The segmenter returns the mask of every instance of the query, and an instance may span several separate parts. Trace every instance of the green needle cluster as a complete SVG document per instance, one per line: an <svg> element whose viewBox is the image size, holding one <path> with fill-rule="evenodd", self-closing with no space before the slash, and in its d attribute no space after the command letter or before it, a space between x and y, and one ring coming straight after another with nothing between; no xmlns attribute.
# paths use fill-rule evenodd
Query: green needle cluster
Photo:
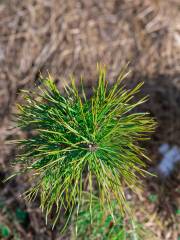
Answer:
<svg viewBox="0 0 180 240"><path fill-rule="evenodd" d="M133 189L139 185L139 176L145 174L144 168L145 164L143 160L145 156L144 151L139 145L140 141L148 139L149 133L153 131L155 126L154 120L146 113L131 111L136 107L146 101L146 97L138 101L133 101L134 95L139 92L142 85L141 83L131 90L127 90L122 84L122 80L126 77L126 73L124 69L114 85L110 85L106 79L106 73L104 68L99 67L99 78L95 87L91 98L87 99L82 83L77 87L74 80L60 92L57 88L50 76L43 81L35 95L29 91L24 91L25 97L25 101L24 105L18 106L19 111L16 117L17 126L25 130L32 131L31 136L26 139L17 140L19 154L16 160L21 165L21 173L31 172L33 187L26 192L26 196L31 200L40 195L41 208L45 212L47 217L54 210L54 225L63 209L70 216L74 209L78 210L82 202L83 192L88 193L90 205L89 206L91 212L93 194L97 196L102 206L106 203L111 211L111 201L114 197L119 205L121 211L124 212L126 201L123 189L124 182L129 187Z"/></svg>

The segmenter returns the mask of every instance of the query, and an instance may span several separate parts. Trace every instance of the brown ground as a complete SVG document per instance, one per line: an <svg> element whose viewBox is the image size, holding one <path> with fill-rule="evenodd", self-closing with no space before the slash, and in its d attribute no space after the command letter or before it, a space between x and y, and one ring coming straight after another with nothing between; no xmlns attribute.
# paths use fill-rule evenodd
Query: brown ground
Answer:
<svg viewBox="0 0 180 240"><path fill-rule="evenodd" d="M78 77L82 74L86 80L87 86L92 85L96 75L96 63L100 62L107 65L109 81L117 77L121 66L129 61L131 73L128 84L133 84L140 80L145 80L144 93L150 94L150 101L143 107L158 119L159 126L148 147L154 166L160 158L157 149L160 144L165 142L180 145L180 27L180 0L90 0L24 0L0 0L0 175L1 179L11 174L10 163L14 158L16 150L11 146L7 146L3 143L21 132L10 129L12 125L11 121L14 103L21 100L19 89L30 87L38 77L40 71L46 75L47 69L55 78L59 87L69 74L73 73ZM153 179L148 179L144 194L133 197L137 211L137 217L141 219L145 218L145 225L152 230L159 240L177 240L179 218L175 212L179 206L179 175L177 170L172 177L164 182ZM51 232L50 227L46 227L37 202L30 205L18 196L28 185L27 179L20 177L6 184L0 183L0 223L8 226L12 234L10 239L44 239L63 239L58 232L58 228ZM152 193L159 197L154 203L150 202L147 196ZM66 239L70 239L67 235Z"/></svg>

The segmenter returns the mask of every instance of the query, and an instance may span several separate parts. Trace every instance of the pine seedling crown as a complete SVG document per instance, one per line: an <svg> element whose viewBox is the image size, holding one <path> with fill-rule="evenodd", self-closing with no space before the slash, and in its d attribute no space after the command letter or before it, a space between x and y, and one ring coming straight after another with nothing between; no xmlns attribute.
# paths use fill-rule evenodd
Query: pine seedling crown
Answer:
<svg viewBox="0 0 180 240"><path fill-rule="evenodd" d="M47 217L52 211L55 212L54 225L63 209L70 215L74 209L78 209L82 202L84 193L88 193L90 210L92 204L93 194L97 196L102 206L106 203L111 211L111 198L115 198L119 205L122 213L126 207L126 200L123 188L123 183L132 188L139 186L139 176L146 174L144 170L145 165L144 160L145 155L144 150L139 144L140 141L147 140L149 133L154 130L155 123L148 113L138 112L131 111L136 107L145 102L147 98L145 97L137 101L133 100L134 95L139 92L142 83L138 84L134 89L127 89L123 86L122 81L127 75L125 70L122 71L119 77L113 85L109 84L106 78L106 72L104 68L99 67L99 78L96 86L93 90L92 98L87 98L83 87L83 83L77 88L74 80L60 92L57 88L50 76L46 79L42 80L42 84L38 88L38 93L34 94L29 91L25 91L25 101L24 105L18 105L19 111L16 117L17 126L28 131L32 129L32 134L26 139L21 139L16 141L20 152L16 160L20 165L21 173L31 172L33 186L25 194L31 200L40 195L40 205Z"/></svg>

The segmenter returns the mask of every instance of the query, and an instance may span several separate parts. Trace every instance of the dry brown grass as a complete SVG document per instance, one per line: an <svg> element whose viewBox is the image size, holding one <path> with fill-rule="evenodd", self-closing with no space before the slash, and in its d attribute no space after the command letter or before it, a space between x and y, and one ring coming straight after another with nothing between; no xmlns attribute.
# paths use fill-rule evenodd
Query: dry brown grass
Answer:
<svg viewBox="0 0 180 240"><path fill-rule="evenodd" d="M88 86L93 84L96 75L96 63L100 62L106 64L109 72L108 76L111 81L118 75L121 66L130 61L131 77L131 82L145 79L145 92L151 94L151 101L145 107L155 115L160 123L152 145L156 149L159 142L168 141L180 144L179 122L180 112L179 107L180 99L179 95L180 87L180 2L176 0L113 0L109 1L97 0L88 1L84 0L79 1L73 0L0 0L0 134L0 157L1 175L5 176L9 174L7 167L14 154L15 149L4 146L4 141L14 135L19 133L8 129L11 125L10 120L14 102L19 100L19 89L32 86L34 82L38 77L40 71L46 74L47 70L52 73L59 87L71 72L78 77L84 74ZM52 233L46 229L37 208L27 207L31 222L26 239L60 239L56 233ZM6 200L11 199L12 203L16 205L22 203L16 198L19 192L19 184L23 190L26 186L18 178L13 191L11 185L1 185L1 194ZM159 239L176 240L172 232L161 229L158 233ZM20 234L24 240L22 225L18 224ZM37 237L41 227L42 237Z"/></svg>

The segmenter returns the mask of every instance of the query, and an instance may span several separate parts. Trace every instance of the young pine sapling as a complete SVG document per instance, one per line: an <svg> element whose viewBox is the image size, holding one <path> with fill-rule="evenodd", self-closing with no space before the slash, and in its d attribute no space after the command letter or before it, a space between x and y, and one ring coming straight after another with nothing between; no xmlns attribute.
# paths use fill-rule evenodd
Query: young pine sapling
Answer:
<svg viewBox="0 0 180 240"><path fill-rule="evenodd" d="M126 206L126 200L122 183L124 183L133 190L140 185L139 176L144 175L145 162L143 160L145 157L144 150L138 143L148 139L149 132L154 132L155 122L148 113L131 111L136 107L145 102L148 99L145 97L138 101L133 101L134 96L140 89L143 84L141 83L132 89L127 89L122 84L123 79L127 76L125 69L122 71L119 77L113 85L110 85L106 79L105 69L100 67L99 70L99 77L96 88L93 89L93 93L91 98L87 98L82 84L77 88L74 80L60 92L57 88L50 76L46 79L42 80L42 84L38 88L38 93L34 94L30 91L24 91L25 97L25 101L24 105L18 105L19 111L16 117L17 128L18 127L24 130L32 130L31 136L26 139L21 139L16 141L19 151L16 161L20 164L20 174L29 172L31 173L33 186L24 194L31 200L40 194L40 206L46 214L46 218L52 211L55 211L54 220L55 224L63 208L69 217L75 208L78 212L81 205L84 193L88 193L89 199L89 209L91 213L93 195L97 196L101 206L108 206L109 210L113 215L112 208L112 198L116 199L121 213L125 212Z"/></svg>

